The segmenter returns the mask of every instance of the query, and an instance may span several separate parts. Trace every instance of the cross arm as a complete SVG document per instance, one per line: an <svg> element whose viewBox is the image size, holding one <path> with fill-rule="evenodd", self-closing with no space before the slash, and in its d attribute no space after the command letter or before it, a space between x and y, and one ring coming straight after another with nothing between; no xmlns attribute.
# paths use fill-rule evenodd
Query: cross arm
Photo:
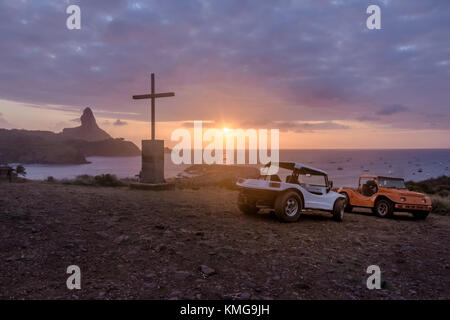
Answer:
<svg viewBox="0 0 450 320"><path fill-rule="evenodd" d="M173 92L168 92L164 93L149 94L139 95L133 95L132 98L135 99L147 99L156 98L171 97L175 96L175 93Z"/></svg>

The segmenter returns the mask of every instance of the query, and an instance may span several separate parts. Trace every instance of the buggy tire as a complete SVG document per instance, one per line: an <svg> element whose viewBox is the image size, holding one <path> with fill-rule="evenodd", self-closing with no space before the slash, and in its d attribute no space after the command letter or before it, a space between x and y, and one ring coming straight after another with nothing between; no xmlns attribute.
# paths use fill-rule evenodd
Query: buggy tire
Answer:
<svg viewBox="0 0 450 320"><path fill-rule="evenodd" d="M393 216L394 208L393 202L387 199L380 199L375 202L374 212L378 217L385 218L389 218Z"/></svg>
<svg viewBox="0 0 450 320"><path fill-rule="evenodd" d="M412 212L415 219L419 220L423 220L426 219L430 212L428 211L416 211Z"/></svg>
<svg viewBox="0 0 450 320"><path fill-rule="evenodd" d="M333 220L340 222L343 220L345 209L345 199L340 198L335 201L332 212L333 218Z"/></svg>
<svg viewBox="0 0 450 320"><path fill-rule="evenodd" d="M284 192L277 196L274 207L276 216L281 220L285 222L294 222L298 220L301 214L301 211L303 207L303 203L302 199L298 193L293 191Z"/></svg>

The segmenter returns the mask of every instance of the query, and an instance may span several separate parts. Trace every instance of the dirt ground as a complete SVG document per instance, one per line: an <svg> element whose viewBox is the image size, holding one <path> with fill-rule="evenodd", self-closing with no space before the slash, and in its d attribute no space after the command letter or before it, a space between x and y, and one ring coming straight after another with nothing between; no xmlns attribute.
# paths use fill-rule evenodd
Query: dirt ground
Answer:
<svg viewBox="0 0 450 320"><path fill-rule="evenodd" d="M198 190L150 191L131 190L125 187L117 188L86 187L36 182L23 183L0 183L0 299L273 299L450 299L450 237L449 233L450 217L431 214L425 221L414 221L407 213L392 219L382 219L366 214L347 213L342 223L334 222L328 213L306 212L297 223L280 223L268 213L245 217L236 207L237 192L218 188L202 188ZM380 265L383 290L368 290L366 285L368 265ZM66 285L68 265L78 265L81 269L81 290L68 290Z"/></svg>

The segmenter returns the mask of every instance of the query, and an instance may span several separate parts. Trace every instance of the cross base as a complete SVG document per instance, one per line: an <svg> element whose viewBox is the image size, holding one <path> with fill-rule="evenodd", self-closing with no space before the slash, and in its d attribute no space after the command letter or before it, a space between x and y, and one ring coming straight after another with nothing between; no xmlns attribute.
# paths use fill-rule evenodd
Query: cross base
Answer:
<svg viewBox="0 0 450 320"><path fill-rule="evenodd" d="M140 176L140 182L145 183L156 184L165 183L164 174L164 140L142 140L142 168Z"/></svg>

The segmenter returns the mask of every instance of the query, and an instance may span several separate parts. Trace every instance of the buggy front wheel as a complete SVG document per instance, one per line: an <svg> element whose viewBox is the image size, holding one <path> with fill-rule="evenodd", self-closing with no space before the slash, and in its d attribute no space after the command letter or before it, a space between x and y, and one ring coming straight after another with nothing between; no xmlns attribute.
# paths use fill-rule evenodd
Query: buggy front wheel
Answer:
<svg viewBox="0 0 450 320"><path fill-rule="evenodd" d="M343 220L345 208L345 203L346 203L345 199L340 198L335 201L332 213L333 217L334 220L340 222Z"/></svg>

